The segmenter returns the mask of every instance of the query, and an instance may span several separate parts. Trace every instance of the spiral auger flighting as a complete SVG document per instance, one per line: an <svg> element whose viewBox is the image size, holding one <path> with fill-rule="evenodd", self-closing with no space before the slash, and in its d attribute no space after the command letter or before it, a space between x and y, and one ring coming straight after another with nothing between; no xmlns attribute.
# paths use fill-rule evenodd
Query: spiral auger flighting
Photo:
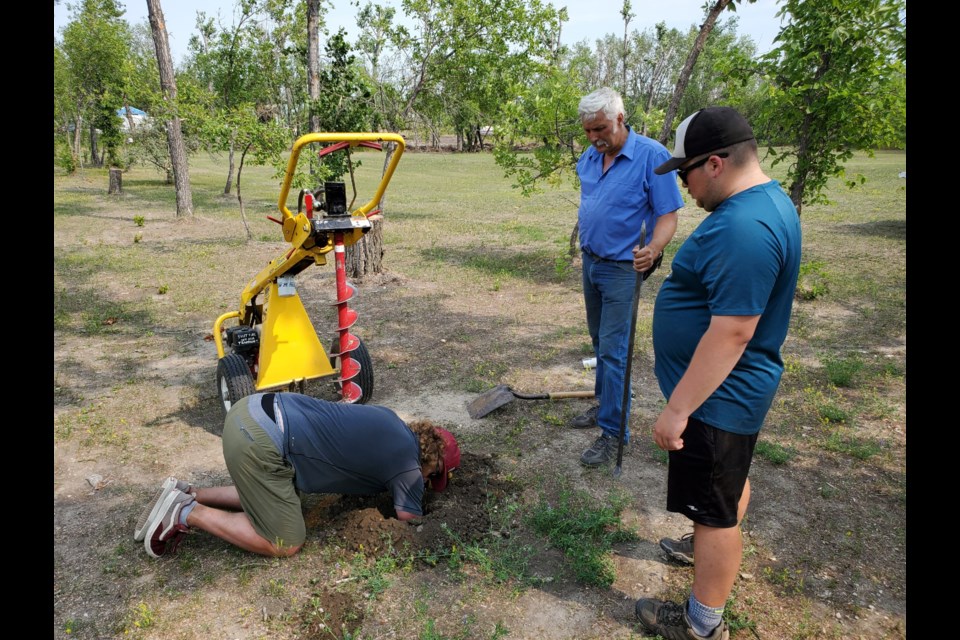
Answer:
<svg viewBox="0 0 960 640"><path fill-rule="evenodd" d="M363 395L363 389L353 380L360 374L361 364L350 355L360 344L359 338L350 333L349 329L357 320L357 312L349 307L349 300L355 296L356 288L346 279L345 258L345 248L343 240L343 233L337 232L334 236L334 249L337 298L336 303L338 318L338 347L331 357L340 360L340 376L334 380L340 385L342 401L348 403L356 403Z"/></svg>

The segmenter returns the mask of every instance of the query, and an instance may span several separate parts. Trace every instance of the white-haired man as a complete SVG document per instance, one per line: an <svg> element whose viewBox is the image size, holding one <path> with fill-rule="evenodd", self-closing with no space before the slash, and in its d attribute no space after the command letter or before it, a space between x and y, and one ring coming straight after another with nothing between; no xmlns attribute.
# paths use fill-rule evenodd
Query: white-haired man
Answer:
<svg viewBox="0 0 960 640"><path fill-rule="evenodd" d="M677 224L677 211L684 203L674 175L656 175L653 169L670 159L670 153L663 145L632 130L625 122L624 104L621 95L605 86L585 96L579 102L578 113L590 144L578 160L577 171L582 186L578 217L583 269L582 278L588 328L596 358L595 383L596 404L571 422L573 428L600 427L601 433L580 458L581 463L590 467L600 466L615 458L620 444L620 423L624 411L627 419L623 435L624 445L629 444L629 394L624 394L626 366L629 348L629 333L637 271L648 275L659 266L663 250L673 237ZM645 222L646 238L639 238ZM623 408L624 395L628 406Z"/></svg>

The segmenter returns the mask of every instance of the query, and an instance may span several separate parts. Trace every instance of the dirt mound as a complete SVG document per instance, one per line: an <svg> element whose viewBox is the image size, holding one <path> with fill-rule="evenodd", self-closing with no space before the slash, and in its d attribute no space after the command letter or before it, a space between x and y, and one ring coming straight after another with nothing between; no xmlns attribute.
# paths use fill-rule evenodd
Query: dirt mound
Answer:
<svg viewBox="0 0 960 640"><path fill-rule="evenodd" d="M448 548L453 544L471 544L498 530L499 526L491 521L490 504L515 491L516 487L495 477L494 463L491 456L482 456L463 452L461 465L443 493L427 491L424 505L425 517L422 523L414 525L407 524L396 519L391 496L387 494L372 496L327 496L315 505L307 507L306 519L309 531L317 524L327 539L355 552L376 553L392 548L398 550L406 548L414 552L435 552Z"/></svg>

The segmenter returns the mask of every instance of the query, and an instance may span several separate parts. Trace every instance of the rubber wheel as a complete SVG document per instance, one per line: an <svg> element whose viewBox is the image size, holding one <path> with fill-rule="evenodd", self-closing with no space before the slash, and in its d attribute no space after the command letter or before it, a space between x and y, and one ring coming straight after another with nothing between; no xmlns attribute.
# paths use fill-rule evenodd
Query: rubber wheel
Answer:
<svg viewBox="0 0 960 640"><path fill-rule="evenodd" d="M357 361L360 366L360 372L352 381L361 387L361 396L356 404L365 404L373 397L374 383L374 378L372 361L368 351L362 339L358 338L359 343L356 349L351 352L351 357ZM331 366L336 369L340 368L339 361L339 357L330 357ZM331 347L335 346L339 350L339 334L335 334L333 339L330 343ZM341 388L341 384L338 382L333 384L338 397L342 397Z"/></svg>
<svg viewBox="0 0 960 640"><path fill-rule="evenodd" d="M255 392L254 381L249 367L245 359L239 354L231 353L220 359L217 366L217 390L225 415L234 404L242 398Z"/></svg>

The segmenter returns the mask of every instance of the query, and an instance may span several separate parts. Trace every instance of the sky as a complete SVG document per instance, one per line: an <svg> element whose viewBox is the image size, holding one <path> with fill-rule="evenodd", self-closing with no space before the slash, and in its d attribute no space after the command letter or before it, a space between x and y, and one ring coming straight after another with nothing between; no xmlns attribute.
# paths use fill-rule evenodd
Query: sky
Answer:
<svg viewBox="0 0 960 640"><path fill-rule="evenodd" d="M555 7L567 6L570 19L563 27L562 40L569 45L585 39L591 43L609 33L623 34L623 23L620 14L623 0L551 0ZM219 13L225 23L230 24L235 0L160 0L169 36L172 55L176 64L182 61L187 52L188 41L194 30L197 11L203 11L213 18ZM635 15L629 25L629 29L643 31L663 20L669 28L686 29L702 20L704 0L631 0L632 11ZM780 30L780 20L775 17L778 9L777 0L757 0L754 4L741 3L736 13L739 19L738 34L751 36L758 48L758 54L771 50L773 39ZM327 14L326 21L331 33L343 26L352 40L357 34L355 19L357 8L348 0L333 0L335 8ZM147 21L147 0L120 1L126 9L125 19L132 24ZM71 0L62 0L54 6L54 35L57 40L60 30L69 22L70 12L67 5ZM397 6L399 15L400 0L381 0L382 4ZM724 12L720 19L725 19L732 14Z"/></svg>

